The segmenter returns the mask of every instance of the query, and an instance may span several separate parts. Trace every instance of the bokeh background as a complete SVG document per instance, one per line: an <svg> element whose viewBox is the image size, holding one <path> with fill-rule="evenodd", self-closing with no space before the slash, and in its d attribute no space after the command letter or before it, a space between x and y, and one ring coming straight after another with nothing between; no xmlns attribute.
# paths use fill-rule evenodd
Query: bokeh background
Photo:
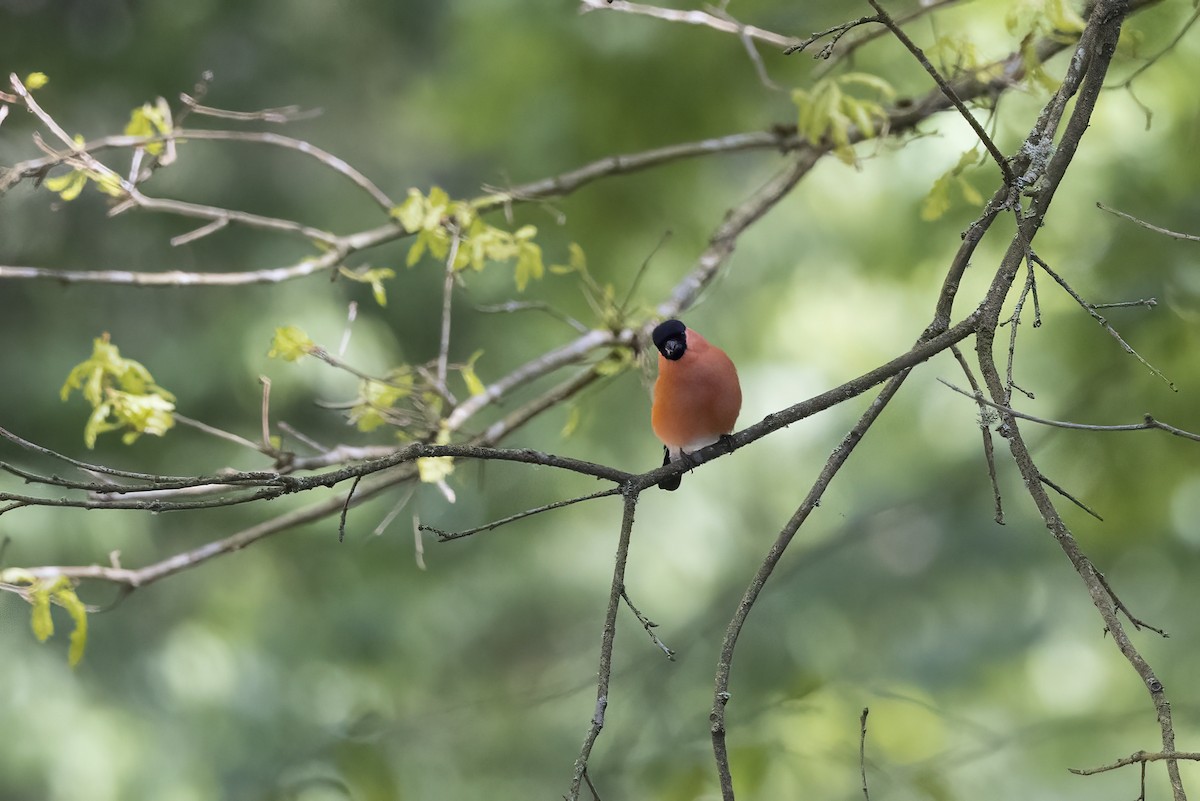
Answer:
<svg viewBox="0 0 1200 801"><path fill-rule="evenodd" d="M594 487L581 477L517 465L461 466L454 506L426 485L382 536L370 533L403 491L352 509L343 545L334 519L291 531L139 591L92 619L88 653L75 671L66 666L66 617L48 645L36 644L21 599L0 596L0 800L559 798L594 706L596 660L620 512L611 498L447 545L426 542L424 571L415 562L411 515L443 528L463 528ZM1067 774L1159 743L1149 696L1109 641L1082 585L1033 511L998 439L1007 525L995 524L974 405L936 382L963 378L945 355L919 368L824 497L752 613L735 661L728 721L739 798L859 798L859 711L869 706L868 777L879 798L1130 798L1137 794L1137 769L1085 779ZM795 122L789 95L762 86L737 37L608 11L580 15L574 2L231 0L0 0L0 60L5 72L49 74L38 99L72 133L120 133L132 108L161 94L172 100L212 69L210 105L245 110L296 103L324 113L284 130L344 157L395 197L436 183L457 197L559 173L603 156ZM186 474L265 466L261 457L185 428L126 447L112 434L85 451L83 401L58 402L59 385L102 331L178 396L180 412L255 439L262 373L272 378L274 413L322 441L372 442L313 401L352 398L354 381L312 360L292 365L266 359L272 329L293 323L335 347L351 300L361 304L347 359L371 373L436 355L441 273L431 260L406 271L404 241L354 258L399 270L380 309L365 286L318 277L277 286L141 290L19 281L0 283L0 426L65 453L131 469ZM1156 235L1095 209L1097 200L1173 229L1200 233L1200 107L1194 87L1200 43L1193 31L1133 84L1153 123L1125 90L1107 92L1037 243L1039 253L1093 303L1157 298L1156 308L1113 309L1107 317L1179 387L1175 393L1128 355L1048 279L1039 280L1042 327L1020 329L1016 376L1033 414L1092 423L1136 423L1144 413L1199 431L1200 246ZM862 145L858 170L830 158L741 240L727 270L686 319L736 359L746 395L742 425L852 377L900 353L923 329L959 233L978 211L960 198L940 221L921 220L921 199L973 140L962 122L943 114L904 142ZM679 660L669 663L622 610L608 717L590 768L602 798L693 799L716 795L707 719L719 639L751 575L835 444L868 401L862 397L690 474L678 493L643 496L626 582ZM1180 749L1200 743L1200 479L1196 444L1155 432L1093 433L1025 427L1043 471L1103 515L1103 523L1061 504L1081 543L1135 613L1172 634L1135 636L1172 698ZM516 209L514 224L537 224L547 263L565 261L568 242L581 243L595 277L623 291L665 230L673 231L636 293L649 308L688 270L724 213L782 166L778 153L752 152L684 162L595 183L569 197ZM69 268L248 270L288 264L307 255L303 242L234 228L180 248L167 243L193 223L133 212L108 220L103 197L91 190L70 204L26 183L0 198L0 264ZM151 193L293 218L343 233L382 223L380 209L313 161L260 146L193 142L145 188ZM167 516L26 508L0 518L4 566L158 560L309 501L302 499ZM507 442L641 471L660 457L648 424L648 378L632 370L542 417ZM484 349L477 368L485 381L573 335L548 315L481 315L473 307L516 298L510 268L492 267L455 296L453 359ZM1009 54L1024 32L1005 29L1008 3L977 0L911 27L918 41L967 35L985 59ZM734 0L727 9L744 22L799 36L869 12L865 3ZM1169 43L1193 12L1192 2L1169 0L1131 19L1113 83ZM903 96L927 92L930 82L898 44L883 38L858 52L851 67L885 76ZM1035 87L1006 92L992 123L1001 150L1017 147L1046 97ZM590 322L588 307L573 277L547 276L524 293ZM33 118L16 111L0 127L0 164L36 157ZM976 302L1007 239L1003 225L979 248L956 311ZM763 51L767 70L782 87L807 86L820 63ZM997 185L994 168L965 173L985 196ZM1162 766L1150 767L1150 798L1166 795ZM86 601L108 604L111 588L83 585ZM1185 781L1196 789L1200 770L1184 764ZM3 460L34 463L6 444Z"/></svg>

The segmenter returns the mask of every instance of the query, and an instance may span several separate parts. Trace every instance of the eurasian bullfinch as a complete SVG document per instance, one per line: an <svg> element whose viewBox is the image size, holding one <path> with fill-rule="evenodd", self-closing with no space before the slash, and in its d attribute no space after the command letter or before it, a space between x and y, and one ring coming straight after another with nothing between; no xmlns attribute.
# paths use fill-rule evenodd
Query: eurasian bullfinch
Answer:
<svg viewBox="0 0 1200 801"><path fill-rule="evenodd" d="M736 368L724 351L712 345L698 333L688 329L680 320L670 319L658 325L652 333L652 340L659 353L659 373L654 387L651 420L654 432L664 445L664 465L712 444L733 431L741 407L742 397ZM677 489L683 476L678 475L660 482L659 487L670 492Z"/></svg>

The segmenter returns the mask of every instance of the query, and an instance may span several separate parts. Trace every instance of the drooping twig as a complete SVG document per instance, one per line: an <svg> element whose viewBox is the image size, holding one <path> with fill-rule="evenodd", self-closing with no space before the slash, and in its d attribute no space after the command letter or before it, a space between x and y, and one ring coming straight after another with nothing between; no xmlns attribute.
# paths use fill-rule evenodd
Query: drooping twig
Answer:
<svg viewBox="0 0 1200 801"><path fill-rule="evenodd" d="M633 603L626 590L622 587L621 596L628 607L642 625L644 629L649 636L653 644L661 650L669 661L675 661L675 652L671 649L659 638L654 630L658 624L652 621L643 614Z"/></svg>
<svg viewBox="0 0 1200 801"><path fill-rule="evenodd" d="M990 426L990 422L995 419L995 415L988 412L983 393L970 367L958 346L954 345L950 349L963 371L971 387L973 395L979 405L980 422L986 466L993 493L995 520L1000 526L1005 524L1002 501L995 464L994 447Z"/></svg>

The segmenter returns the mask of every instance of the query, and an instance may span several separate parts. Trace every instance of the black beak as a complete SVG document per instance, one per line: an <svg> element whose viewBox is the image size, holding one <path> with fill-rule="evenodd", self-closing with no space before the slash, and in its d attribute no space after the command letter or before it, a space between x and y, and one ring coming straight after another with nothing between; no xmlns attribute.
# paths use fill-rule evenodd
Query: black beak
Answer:
<svg viewBox="0 0 1200 801"><path fill-rule="evenodd" d="M669 360L677 360L681 358L686 349L684 342L678 339L670 339L663 343L662 350L663 355Z"/></svg>

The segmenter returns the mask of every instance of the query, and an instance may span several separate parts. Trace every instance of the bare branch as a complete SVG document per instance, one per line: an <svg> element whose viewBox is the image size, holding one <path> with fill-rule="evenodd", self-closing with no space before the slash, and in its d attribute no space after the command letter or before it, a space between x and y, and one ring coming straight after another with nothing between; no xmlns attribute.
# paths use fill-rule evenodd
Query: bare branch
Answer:
<svg viewBox="0 0 1200 801"><path fill-rule="evenodd" d="M1086 776L1098 774L1134 764L1142 764L1165 760L1177 760L1200 761L1200 753L1194 752L1158 752L1150 753L1143 751L1137 751L1129 757L1120 759L1112 763L1094 768L1086 769L1068 768L1070 772L1077 775Z"/></svg>
<svg viewBox="0 0 1200 801"><path fill-rule="evenodd" d="M742 25L733 20L697 10L676 10L622 0L581 0L580 14L598 10L607 10L651 17L671 22L702 26L760 41L782 49L795 45L799 40L793 37L784 36L755 26Z"/></svg>

